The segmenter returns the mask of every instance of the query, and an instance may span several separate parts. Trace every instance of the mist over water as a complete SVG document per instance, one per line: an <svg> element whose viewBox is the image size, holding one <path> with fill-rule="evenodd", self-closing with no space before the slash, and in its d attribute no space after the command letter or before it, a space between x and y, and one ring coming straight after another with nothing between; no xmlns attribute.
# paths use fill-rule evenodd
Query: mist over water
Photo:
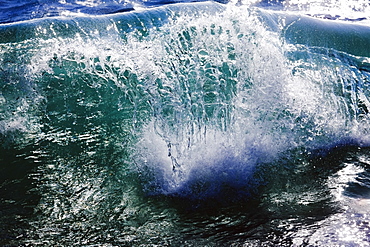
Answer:
<svg viewBox="0 0 370 247"><path fill-rule="evenodd" d="M369 165L369 46L366 4L358 1L344 6L335 3L262 1L221 4L212 2L167 5L121 13L93 16L95 12L81 16L56 14L52 17L0 25L0 224L0 243L4 245L66 246L70 245L141 246L305 246L340 245L363 246L368 245ZM346 10L348 15L337 16L327 12L328 8L337 12ZM71 8L74 12L82 12L81 8Z"/></svg>

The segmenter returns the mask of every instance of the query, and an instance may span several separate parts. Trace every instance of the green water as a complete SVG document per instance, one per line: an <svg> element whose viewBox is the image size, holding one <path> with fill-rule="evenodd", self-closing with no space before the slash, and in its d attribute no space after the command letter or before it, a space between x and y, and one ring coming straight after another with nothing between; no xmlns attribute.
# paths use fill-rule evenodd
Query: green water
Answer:
<svg viewBox="0 0 370 247"><path fill-rule="evenodd" d="M257 8L222 6L212 3L177 5L129 13L97 17L53 18L1 26L0 41L0 164L0 241L1 245L62 246L306 246L338 245L365 246L369 242L368 211L369 198L368 181L369 152L368 147L368 95L369 69L366 47L360 45L355 51L340 43L340 38L330 33L306 43L298 31L304 21L321 31L332 25L323 20L262 11ZM336 32L347 33L355 26L365 38L368 28L337 23Z"/></svg>

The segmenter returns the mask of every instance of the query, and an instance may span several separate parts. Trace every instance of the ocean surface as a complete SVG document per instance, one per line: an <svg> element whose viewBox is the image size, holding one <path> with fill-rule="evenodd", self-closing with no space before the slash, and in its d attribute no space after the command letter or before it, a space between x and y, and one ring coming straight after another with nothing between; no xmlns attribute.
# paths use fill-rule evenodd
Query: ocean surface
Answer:
<svg viewBox="0 0 370 247"><path fill-rule="evenodd" d="M102 0L0 0L0 246L312 246L370 246L370 2L366 0L334 1L305 0L229 1Z"/></svg>

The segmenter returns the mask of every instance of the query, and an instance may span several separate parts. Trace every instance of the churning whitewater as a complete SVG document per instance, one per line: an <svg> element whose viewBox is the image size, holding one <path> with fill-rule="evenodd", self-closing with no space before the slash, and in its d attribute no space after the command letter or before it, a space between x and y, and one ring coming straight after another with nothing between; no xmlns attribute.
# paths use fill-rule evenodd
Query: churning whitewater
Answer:
<svg viewBox="0 0 370 247"><path fill-rule="evenodd" d="M370 164L369 134L370 32L367 2L352 1L346 5L309 1L305 4L283 1L223 3L209 2L172 4L128 2L121 6L116 0L104 4L99 1L72 2L59 1L36 9L22 5L25 14L16 19L1 17L0 34L0 245L62 246L76 245L91 246L285 246L369 246Z"/></svg>

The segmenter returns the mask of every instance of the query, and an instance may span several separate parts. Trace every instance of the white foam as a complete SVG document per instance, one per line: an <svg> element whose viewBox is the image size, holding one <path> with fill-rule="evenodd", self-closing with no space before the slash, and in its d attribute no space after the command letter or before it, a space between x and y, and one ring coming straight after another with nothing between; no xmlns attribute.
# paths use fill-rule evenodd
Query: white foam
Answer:
<svg viewBox="0 0 370 247"><path fill-rule="evenodd" d="M312 57L304 57L291 60L286 56L289 52L308 53L312 52L304 47L288 45L275 33L270 32L268 28L258 20L258 14L244 6L238 8L231 6L225 12L219 15L208 17L189 18L185 15L161 29L160 33L155 33L145 41L140 41L140 45L156 51L143 53L146 66L136 62L136 72L150 84L151 99L155 113L152 121L146 128L137 147L139 151L137 162L153 171L156 188L161 193L176 193L193 184L198 180L206 180L207 174L213 174L213 183L233 183L219 178L226 171L243 176L246 184L256 165L273 161L286 151L302 146L308 149L313 149L332 145L349 138L357 139L359 135L354 129L357 124L351 108L356 106L355 91L347 92L348 96L343 97L333 90L345 90L345 84L355 84L352 73L347 65L336 59L313 53ZM212 86L217 85L212 93L216 99L213 103L217 111L210 115L206 114L207 102L204 96L208 89L207 79L213 77ZM235 82L235 86L228 95L223 95L224 91L218 91L217 87L222 87L229 80ZM165 94L158 93L157 77L162 82ZM222 73L227 73L237 70L237 75L224 79ZM189 32L190 40L181 43L181 38L186 39L184 32ZM230 71L216 71L226 63ZM213 70L211 77L200 72L208 69ZM191 101L191 95L197 95L197 102ZM190 85L194 75L198 84ZM230 55L230 51L234 51L235 59ZM188 61L188 65L184 65L183 61ZM190 109L197 109L194 114ZM232 97L229 101L224 97ZM189 84L184 87L181 83Z"/></svg>

